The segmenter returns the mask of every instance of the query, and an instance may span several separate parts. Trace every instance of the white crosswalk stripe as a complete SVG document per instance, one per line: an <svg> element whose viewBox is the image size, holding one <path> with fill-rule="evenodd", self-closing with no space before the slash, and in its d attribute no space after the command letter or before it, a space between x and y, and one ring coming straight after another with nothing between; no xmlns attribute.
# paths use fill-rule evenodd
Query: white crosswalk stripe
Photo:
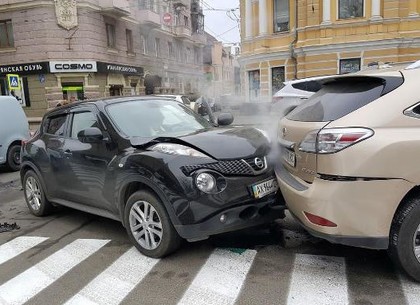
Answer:
<svg viewBox="0 0 420 305"><path fill-rule="evenodd" d="M274 281L264 283L280 291L286 291L283 303L290 305L313 304L352 304L350 287L355 288L354 282L348 283L349 278L354 280L354 265L347 268L345 259L340 257L300 254L295 254L292 271L283 275L289 279L281 284ZM215 248L207 259L201 258L202 266L192 281L187 283L178 295L180 305L213 305L232 305L236 302L242 304L240 297L242 287L248 281L262 280L255 274L262 261L254 260L258 254L256 250L237 251ZM63 300L68 300L66 305L82 304L86 305L111 304L120 304L131 292L135 293L147 280L146 276L153 270L156 275L159 271L159 260L144 256L133 247L99 271L87 285L68 292ZM10 276L8 281L0 286L0 305L22 304L28 301L107 244L110 240L90 239L77 239L20 274ZM0 262L5 263L48 239L47 237L36 237L22 236L14 239L0 246ZM400 276L400 284L394 281L400 294L401 304L420 305L420 285L405 276ZM0 263L0 268L9 269L10 265ZM173 268L180 268L175 260ZM163 294L170 287L162 287ZM272 259L282 259L280 255ZM293 260L289 258L290 265Z"/></svg>
<svg viewBox="0 0 420 305"><path fill-rule="evenodd" d="M119 304L138 283L146 276L159 260L151 258L141 255L139 251L133 247L124 254L109 267L97 277L93 280L76 295L67 302L66 305L74 305L78 304L82 305L95 304L105 304L110 305L115 304Z"/></svg>
<svg viewBox="0 0 420 305"><path fill-rule="evenodd" d="M239 294L248 272L251 267L256 254L256 250L247 250L241 254L226 250L220 249L216 249L207 260L178 304L187 305L196 305L200 304L207 305L215 304L222 305L229 305L234 303Z"/></svg>
<svg viewBox="0 0 420 305"><path fill-rule="evenodd" d="M17 256L26 251L43 242L49 238L43 237L26 236L22 236L14 239L0 246L0 264L1 264Z"/></svg>
<svg viewBox="0 0 420 305"><path fill-rule="evenodd" d="M78 239L45 259L19 275L0 286L0 304L23 304L42 290L51 284L62 276L75 266L104 246L110 240L86 239Z"/></svg>
<svg viewBox="0 0 420 305"><path fill-rule="evenodd" d="M326 305L335 304L348 304L348 298L346 274L345 262L344 258L296 254L288 300L288 305L322 304Z"/></svg>

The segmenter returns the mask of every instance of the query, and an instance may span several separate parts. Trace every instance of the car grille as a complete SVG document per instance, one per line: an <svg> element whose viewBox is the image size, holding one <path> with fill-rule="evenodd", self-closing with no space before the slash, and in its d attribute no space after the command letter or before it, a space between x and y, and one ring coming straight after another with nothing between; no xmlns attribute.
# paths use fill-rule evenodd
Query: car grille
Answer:
<svg viewBox="0 0 420 305"><path fill-rule="evenodd" d="M267 168L266 163L266 159L263 157L259 158L263 161L263 168L259 168L256 166L254 161L255 157L253 158L236 160L222 161L211 163L184 166L180 169L187 175L189 175L196 170L205 169L213 170L225 175L250 175L248 176L257 175L263 173Z"/></svg>

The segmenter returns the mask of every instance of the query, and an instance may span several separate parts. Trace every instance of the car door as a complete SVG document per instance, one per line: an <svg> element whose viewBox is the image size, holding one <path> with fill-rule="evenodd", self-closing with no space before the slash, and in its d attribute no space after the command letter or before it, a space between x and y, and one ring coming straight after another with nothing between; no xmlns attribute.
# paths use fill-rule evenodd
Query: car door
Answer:
<svg viewBox="0 0 420 305"><path fill-rule="evenodd" d="M66 185L66 167L65 156L63 148L68 122L68 114L65 112L58 112L53 114L45 120L42 127L43 131L40 141L42 141L45 146L45 155L43 154L43 150L40 149L37 154L37 165L42 175L50 198L62 198L63 194L62 193L63 189Z"/></svg>
<svg viewBox="0 0 420 305"><path fill-rule="evenodd" d="M77 203L114 212L116 211L116 207L111 204L113 198L108 198L105 194L104 190L111 179L112 172L108 172L108 165L115 154L115 146L111 141L104 125L98 116L98 112L95 106L85 106L72 109L69 120L69 133L65 140L63 147L64 152L69 171L67 182L68 187L66 191L66 197L64 199ZM97 143L83 143L78 138L79 132L91 127L96 127L100 129L104 135L104 140Z"/></svg>

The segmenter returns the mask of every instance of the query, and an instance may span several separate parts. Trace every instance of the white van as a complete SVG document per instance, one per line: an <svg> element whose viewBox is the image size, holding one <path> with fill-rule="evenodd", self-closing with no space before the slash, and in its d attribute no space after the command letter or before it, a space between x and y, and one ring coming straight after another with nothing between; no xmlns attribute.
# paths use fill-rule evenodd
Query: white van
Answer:
<svg viewBox="0 0 420 305"><path fill-rule="evenodd" d="M15 171L20 170L20 158L21 142L24 140L28 140L30 136L28 120L19 102L12 96L0 96L0 165L6 165L10 170Z"/></svg>

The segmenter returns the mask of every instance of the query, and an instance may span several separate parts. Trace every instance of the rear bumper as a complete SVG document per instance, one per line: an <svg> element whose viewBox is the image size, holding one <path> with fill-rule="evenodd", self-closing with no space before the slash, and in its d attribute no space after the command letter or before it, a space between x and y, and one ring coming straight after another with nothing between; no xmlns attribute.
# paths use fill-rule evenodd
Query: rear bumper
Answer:
<svg viewBox="0 0 420 305"><path fill-rule="evenodd" d="M340 181L332 181L315 178L312 184L305 183L297 179L287 171L281 164L276 169L276 176L287 205L290 211L308 231L314 235L328 240L332 242L361 247L380 249L387 249L391 223L398 205L413 185L405 180L399 179ZM320 216L338 225L335 227L328 227L315 224L309 221L304 212Z"/></svg>
<svg viewBox="0 0 420 305"><path fill-rule="evenodd" d="M205 221L196 224L184 225L174 225L178 233L182 238L192 241L205 239L212 235L228 232L264 224L268 224L277 219L285 217L284 210L286 208L280 194L277 196L270 196L271 198L256 203L255 201L238 206L219 211ZM225 221L221 222L220 217L225 214Z"/></svg>

